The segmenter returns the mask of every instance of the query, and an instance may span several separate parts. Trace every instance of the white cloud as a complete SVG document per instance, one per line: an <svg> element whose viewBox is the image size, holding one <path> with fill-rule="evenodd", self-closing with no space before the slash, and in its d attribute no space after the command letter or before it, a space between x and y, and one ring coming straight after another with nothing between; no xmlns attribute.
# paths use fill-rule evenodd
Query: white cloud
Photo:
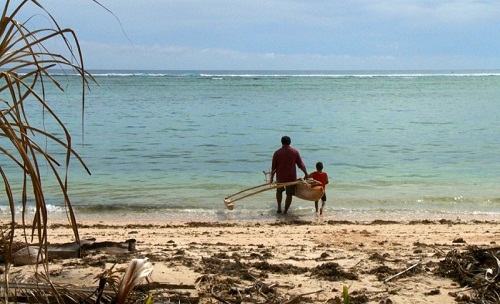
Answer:
<svg viewBox="0 0 500 304"><path fill-rule="evenodd" d="M453 25L457 25L477 23L481 23L488 20L498 21L500 17L500 2L496 1L470 1L466 0L456 1L437 1L433 0L423 1L413 1L409 0L403 1L398 1L387 0L383 1L363 1L366 11L373 13L375 18L387 18L401 20L408 25L415 24L424 26L427 25L435 26L436 24Z"/></svg>
<svg viewBox="0 0 500 304"><path fill-rule="evenodd" d="M89 0L52 0L44 3L61 25L73 28L80 39L88 67L108 69L366 69L448 68L457 66L477 68L500 68L498 57L500 22L500 1L402 0L278 0L274 1L262 0L147 0L112 0L102 1L116 16L120 22L112 15Z"/></svg>
<svg viewBox="0 0 500 304"><path fill-rule="evenodd" d="M272 53L252 53L242 52L226 49L202 49L173 46L166 47L158 46L144 46L93 44L83 43L84 55L87 59L86 64L88 69L122 69L163 70L297 70L409 70L413 69L422 70L430 70L434 69L447 70L470 69L487 69L493 66L500 66L500 57L492 58L487 58L468 56L388 56L384 55L380 56L369 55L365 56L353 56L348 54L334 55L323 55L302 53L294 54Z"/></svg>

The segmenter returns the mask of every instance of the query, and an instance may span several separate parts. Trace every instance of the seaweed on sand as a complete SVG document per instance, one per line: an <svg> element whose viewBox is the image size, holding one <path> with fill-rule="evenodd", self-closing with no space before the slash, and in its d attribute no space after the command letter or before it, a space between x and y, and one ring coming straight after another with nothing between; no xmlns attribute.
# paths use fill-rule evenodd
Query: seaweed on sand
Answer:
<svg viewBox="0 0 500 304"><path fill-rule="evenodd" d="M311 270L311 277L321 278L330 281L354 280L358 280L359 278L357 274L353 272L347 272L341 269L340 264L332 262L328 262L320 265L315 268Z"/></svg>

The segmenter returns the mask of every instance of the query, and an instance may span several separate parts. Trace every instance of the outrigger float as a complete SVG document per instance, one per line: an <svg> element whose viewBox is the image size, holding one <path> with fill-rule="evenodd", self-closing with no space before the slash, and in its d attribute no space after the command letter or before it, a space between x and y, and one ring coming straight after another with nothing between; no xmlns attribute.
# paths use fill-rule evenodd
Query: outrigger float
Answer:
<svg viewBox="0 0 500 304"><path fill-rule="evenodd" d="M235 193L224 198L224 202L228 210L234 210L234 205L233 203L242 199L267 191L288 186L296 185L295 196L301 199L309 201L317 201L323 196L324 192L321 182L318 181L311 178L303 179L301 178L294 181L283 183L275 183L267 182L266 183L250 187ZM267 171L263 171L266 177L266 181L269 174Z"/></svg>

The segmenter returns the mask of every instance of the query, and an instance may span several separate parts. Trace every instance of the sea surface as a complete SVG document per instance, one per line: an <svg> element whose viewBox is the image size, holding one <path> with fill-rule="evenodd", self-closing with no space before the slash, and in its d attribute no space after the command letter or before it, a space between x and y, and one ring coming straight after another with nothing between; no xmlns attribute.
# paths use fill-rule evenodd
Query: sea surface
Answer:
<svg viewBox="0 0 500 304"><path fill-rule="evenodd" d="M147 223L167 223L171 221L276 221L284 217L276 215L275 191L266 191L236 202L234 210L227 210L223 201L225 197L246 188L265 183L264 170L269 170L273 152L281 146L280 139L284 134L291 137L293 146L299 150L309 172L315 171L315 162L321 161L331 180L327 188L328 199L322 220L368 221L373 220L498 220L500 215L500 71L352 71L92 71L97 83L90 83L83 106L81 99L81 81L76 75L56 75L64 91L49 86L45 89L47 102L71 132L73 147L86 163L91 175L73 157L68 171L69 195L78 219L126 220L139 219ZM64 205L49 165L41 160L40 166L50 216L65 216ZM32 124L62 136L57 124L35 102L28 110ZM303 220L317 219L313 203L294 198L288 218ZM20 172L3 153L0 162L14 188L20 182ZM64 153L41 135L35 139L48 152L54 154L64 166ZM10 219L7 200L4 194L0 201L1 220ZM21 193L16 193L15 200L20 203ZM2 146L8 146L2 138Z"/></svg>

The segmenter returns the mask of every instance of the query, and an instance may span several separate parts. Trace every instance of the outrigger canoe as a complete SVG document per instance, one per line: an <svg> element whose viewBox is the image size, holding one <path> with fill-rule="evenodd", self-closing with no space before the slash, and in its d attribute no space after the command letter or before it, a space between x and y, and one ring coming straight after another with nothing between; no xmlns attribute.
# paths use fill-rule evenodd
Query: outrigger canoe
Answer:
<svg viewBox="0 0 500 304"><path fill-rule="evenodd" d="M296 185L295 196L301 199L309 201L317 201L323 196L324 192L321 182L310 178L306 179L298 179L295 181L284 183L273 183L269 182L251 187L240 191L228 196L224 198L224 202L228 210L234 210L234 205L233 203L240 200L259 193L283 187L289 186Z"/></svg>

